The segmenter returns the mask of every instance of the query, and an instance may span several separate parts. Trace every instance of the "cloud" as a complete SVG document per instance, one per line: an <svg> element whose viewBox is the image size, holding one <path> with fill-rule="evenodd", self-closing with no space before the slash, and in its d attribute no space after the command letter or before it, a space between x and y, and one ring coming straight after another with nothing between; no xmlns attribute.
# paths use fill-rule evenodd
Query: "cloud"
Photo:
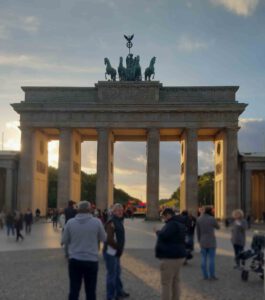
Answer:
<svg viewBox="0 0 265 300"><path fill-rule="evenodd" d="M11 138L6 139L8 140L4 140L4 142L3 149L6 150L10 150L19 151L21 148L20 140Z"/></svg>
<svg viewBox="0 0 265 300"><path fill-rule="evenodd" d="M75 66L69 65L64 65L60 64L50 61L48 61L36 56L21 54L6 54L0 53L0 65L5 66L20 68L27 68L41 70L43 69L48 70L58 70L70 72L83 73L102 73L104 68L92 67Z"/></svg>
<svg viewBox="0 0 265 300"><path fill-rule="evenodd" d="M239 139L239 151L242 152L265 152L265 120L261 118L244 118L239 120L239 124L241 128L238 135Z"/></svg>
<svg viewBox="0 0 265 300"><path fill-rule="evenodd" d="M7 39L8 38L8 34L6 29L5 26L1 25L0 26L0 39Z"/></svg>
<svg viewBox="0 0 265 300"><path fill-rule="evenodd" d="M246 17L252 15L255 11L259 3L259 0L210 0L210 1L212 4L225 7L227 10L238 15L244 16Z"/></svg>
<svg viewBox="0 0 265 300"><path fill-rule="evenodd" d="M40 25L40 21L34 16L28 16L24 17L21 17L19 21L20 29L22 24L22 29L27 32L34 32L34 33L38 31Z"/></svg>
<svg viewBox="0 0 265 300"><path fill-rule="evenodd" d="M132 196L137 198L142 201L146 201L146 185L144 184L134 184L136 185L128 184L119 184L114 186L116 187L114 188L122 189Z"/></svg>
<svg viewBox="0 0 265 300"><path fill-rule="evenodd" d="M58 168L59 149L59 141L52 141L48 143L48 162L49 166L54 166L52 167Z"/></svg>
<svg viewBox="0 0 265 300"><path fill-rule="evenodd" d="M7 122L5 125L7 129L13 129L19 132L20 132L19 125L20 127L20 122L18 121L9 121L11 122Z"/></svg>
<svg viewBox="0 0 265 300"><path fill-rule="evenodd" d="M114 167L114 173L120 175L132 175L141 173L143 173L137 170L132 169L120 168Z"/></svg>
<svg viewBox="0 0 265 300"><path fill-rule="evenodd" d="M13 13L9 12L2 12L1 16L0 14L1 19L0 32L0 39L8 39L12 34L17 32L17 30L20 30L30 34L34 34L38 32L40 26L40 22L38 18L34 16L19 16Z"/></svg>
<svg viewBox="0 0 265 300"><path fill-rule="evenodd" d="M179 51L186 52L192 52L200 50L204 50L208 48L210 44L204 41L199 40L195 38L186 36L182 36L178 42L177 43L177 48Z"/></svg>
<svg viewBox="0 0 265 300"><path fill-rule="evenodd" d="M260 118L240 118L239 121L239 125L242 129L243 128L248 126L248 124L253 123L257 123L264 122L264 119Z"/></svg>

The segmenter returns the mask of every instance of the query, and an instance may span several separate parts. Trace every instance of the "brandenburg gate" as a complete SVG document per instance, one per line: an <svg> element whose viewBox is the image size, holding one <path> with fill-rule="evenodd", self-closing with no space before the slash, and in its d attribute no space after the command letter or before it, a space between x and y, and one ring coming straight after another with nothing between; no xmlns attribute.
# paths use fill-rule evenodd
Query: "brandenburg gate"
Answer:
<svg viewBox="0 0 265 300"><path fill-rule="evenodd" d="M97 141L97 176L96 205L102 210L113 203L113 154L115 141L147 141L147 187L146 191L147 207L147 219L158 219L159 203L159 149L160 141L179 141L181 145L181 209L185 208L195 213L198 206L198 153L198 141L212 141L215 145L215 216L222 219L231 214L232 209L240 207L238 149L238 118L247 105L236 101L237 86L187 87L165 87L159 81L100 81L93 87L22 87L26 97L22 102L11 105L20 116L22 147L20 157L18 187L18 207L23 211L28 208L46 210L47 204L48 170L48 141L59 140L58 200L58 207L65 207L70 199L80 201L81 143L85 141Z"/></svg>

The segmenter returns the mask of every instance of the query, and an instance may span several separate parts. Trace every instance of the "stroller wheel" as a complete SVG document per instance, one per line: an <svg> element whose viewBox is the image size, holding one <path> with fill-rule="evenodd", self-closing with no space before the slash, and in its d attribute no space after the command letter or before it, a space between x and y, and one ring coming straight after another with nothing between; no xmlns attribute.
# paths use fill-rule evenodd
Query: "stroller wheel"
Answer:
<svg viewBox="0 0 265 300"><path fill-rule="evenodd" d="M244 281L248 281L249 272L245 270L243 270L241 274L241 279Z"/></svg>

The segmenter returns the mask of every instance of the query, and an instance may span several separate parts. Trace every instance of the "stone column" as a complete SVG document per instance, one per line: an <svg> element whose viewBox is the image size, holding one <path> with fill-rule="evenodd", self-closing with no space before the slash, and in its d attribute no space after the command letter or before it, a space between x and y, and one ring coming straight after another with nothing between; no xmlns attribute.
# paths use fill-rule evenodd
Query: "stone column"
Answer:
<svg viewBox="0 0 265 300"><path fill-rule="evenodd" d="M7 210L11 210L14 209L14 203L13 194L14 196L13 190L14 186L13 177L13 169L11 168L7 168L6 171L6 178L5 195L5 207Z"/></svg>
<svg viewBox="0 0 265 300"><path fill-rule="evenodd" d="M34 182L33 177L34 143L34 136L35 132L32 128L28 128L22 127L21 130L21 146L20 157L18 177L18 187L17 208L22 211L26 211L28 208L32 208L33 196L33 188Z"/></svg>
<svg viewBox="0 0 265 300"><path fill-rule="evenodd" d="M264 172L260 171L259 174L259 200L260 214L261 212L260 218L262 221L262 214L265 210L265 179Z"/></svg>
<svg viewBox="0 0 265 300"><path fill-rule="evenodd" d="M81 178L81 138L79 134L70 128L64 128L60 130L59 156L58 181L57 208L62 208L66 207L69 200L72 200L76 202L80 202Z"/></svg>
<svg viewBox="0 0 265 300"><path fill-rule="evenodd" d="M147 135L147 194L146 199L147 203L147 207L146 220L154 220L159 219L159 158L160 140L160 136L159 129L153 128L148 130Z"/></svg>
<svg viewBox="0 0 265 300"><path fill-rule="evenodd" d="M251 214L251 172L252 174L251 170L250 170L243 168L242 181L242 201L243 199L242 207L245 213L245 215Z"/></svg>
<svg viewBox="0 0 265 300"><path fill-rule="evenodd" d="M198 207L198 148L197 144L198 136L196 128L188 128L184 130L184 131L181 137L181 168L180 201L180 207L181 211L185 209L192 213L196 215Z"/></svg>
<svg viewBox="0 0 265 300"><path fill-rule="evenodd" d="M96 205L99 209L103 210L109 207L113 204L113 161L114 141L112 132L109 129L103 128L97 130L98 134L97 155L97 174L96 197Z"/></svg>
<svg viewBox="0 0 265 300"><path fill-rule="evenodd" d="M226 167L225 165L226 172L226 181L225 179L226 185L226 217L231 216L233 210L240 207L240 202L238 190L238 174L239 174L238 170L239 166L238 163L238 140L237 136L238 128L226 128L226 161L225 159Z"/></svg>
<svg viewBox="0 0 265 300"><path fill-rule="evenodd" d="M238 187L239 176L238 161L238 155L237 134L238 128L227 128L220 132L215 138L215 207L219 209L215 210L217 218L223 219L231 216L233 210L237 208L241 207L240 203Z"/></svg>

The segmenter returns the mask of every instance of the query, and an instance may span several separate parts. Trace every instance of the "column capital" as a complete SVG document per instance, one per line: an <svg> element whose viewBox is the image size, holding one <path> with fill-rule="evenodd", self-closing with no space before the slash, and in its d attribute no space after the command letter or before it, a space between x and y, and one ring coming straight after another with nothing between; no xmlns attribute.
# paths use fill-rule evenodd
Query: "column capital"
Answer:
<svg viewBox="0 0 265 300"><path fill-rule="evenodd" d="M59 133L64 132L68 132L72 131L72 128L68 127L61 127L57 129L61 132Z"/></svg>
<svg viewBox="0 0 265 300"><path fill-rule="evenodd" d="M240 128L241 127L236 126L232 126L230 127L225 127L225 130L227 133L232 132L238 132Z"/></svg>
<svg viewBox="0 0 265 300"><path fill-rule="evenodd" d="M151 135L151 137L155 136L159 136L160 138L160 132L159 128L153 127L147 129L147 134L150 138Z"/></svg>
<svg viewBox="0 0 265 300"><path fill-rule="evenodd" d="M27 134L31 134L34 133L35 129L34 127L25 126L21 126L19 127L21 131L22 132Z"/></svg>
<svg viewBox="0 0 265 300"><path fill-rule="evenodd" d="M197 135L198 133L199 128L197 127L186 127L185 129L184 127L180 135L181 137L182 139L184 135L191 135L189 134Z"/></svg>
<svg viewBox="0 0 265 300"><path fill-rule="evenodd" d="M97 130L95 131L100 132L108 132L111 130L109 128L105 127L100 127L95 129Z"/></svg>

